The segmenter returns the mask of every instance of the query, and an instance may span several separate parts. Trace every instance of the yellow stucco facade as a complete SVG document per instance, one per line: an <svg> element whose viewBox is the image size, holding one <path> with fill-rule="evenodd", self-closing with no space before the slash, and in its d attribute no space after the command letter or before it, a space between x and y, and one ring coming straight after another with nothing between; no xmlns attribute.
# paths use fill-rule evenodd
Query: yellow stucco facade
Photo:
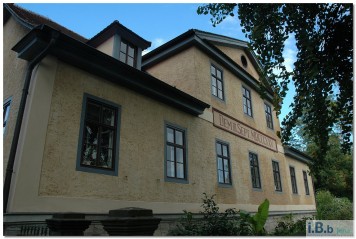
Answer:
<svg viewBox="0 0 356 239"><path fill-rule="evenodd" d="M17 54L11 50L15 42L18 42L27 32L24 28L19 26L15 20L11 18L4 27L4 33L7 37L3 38L3 83L3 102L11 98L11 102L8 121L5 132L3 134L3 167L5 171L7 164L14 130L19 104L20 103L23 86L23 80L25 76L26 70L27 62L17 58ZM3 173L3 178L5 175Z"/></svg>
<svg viewBox="0 0 356 239"><path fill-rule="evenodd" d="M302 171L308 171L308 165L285 155L281 143L276 134L280 130L278 117L273 113L274 130L269 129L266 125L264 102L260 95L230 71L196 47L192 46L147 69L148 73L210 105L200 116L194 116L166 104L87 72L62 61L50 55L44 58L33 71L16 158L9 200L8 213L32 213L70 211L90 213L105 213L112 209L131 206L149 208L155 213L180 213L184 210L199 212L203 193L210 195L216 194L216 199L221 209L232 208L256 211L259 204L266 198L270 200L270 210L276 212L309 211L315 210L315 202L311 178L308 174L310 195L305 195ZM79 171L76 169L84 93L120 105L120 114L118 176ZM4 136L4 169L6 165L18 106L21 97L22 83L26 69L26 61L15 58L17 54L9 49L25 35L26 30L11 18L4 26L4 99L12 96L12 102L7 132ZM166 123L176 125L186 130L187 164L187 183L167 182L165 175L165 127ZM218 110L276 141L276 150L274 151L214 126L213 109ZM228 143L230 152L231 179L232 184L225 188L218 183L216 148L217 139ZM212 95L210 69L211 63L223 71L225 100L223 101ZM249 152L257 153L261 180L261 189L252 189ZM253 117L244 114L242 103L242 86L250 89L252 97ZM279 163L281 176L282 192L275 192L272 165L272 159ZM295 167L298 190L298 194L292 194L289 166ZM243 54L242 50L219 46L217 47L234 60L234 56ZM258 80L258 75L248 58L248 73ZM112 41L108 40L99 50L109 54Z"/></svg>

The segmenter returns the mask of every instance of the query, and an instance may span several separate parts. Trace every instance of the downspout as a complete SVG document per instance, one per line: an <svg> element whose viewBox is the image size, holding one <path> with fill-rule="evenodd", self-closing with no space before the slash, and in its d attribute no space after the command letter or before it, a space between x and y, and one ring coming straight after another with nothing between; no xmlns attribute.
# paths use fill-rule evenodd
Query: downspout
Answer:
<svg viewBox="0 0 356 239"><path fill-rule="evenodd" d="M14 165L21 128L25 108L31 79L33 70L36 65L46 56L54 45L55 45L60 33L54 30L52 33L51 39L49 43L46 48L35 57L29 64L27 68L24 85L23 87L21 100L20 103L12 142L6 172L4 184L3 199L3 212L6 213L8 204L9 196L10 189L13 171Z"/></svg>

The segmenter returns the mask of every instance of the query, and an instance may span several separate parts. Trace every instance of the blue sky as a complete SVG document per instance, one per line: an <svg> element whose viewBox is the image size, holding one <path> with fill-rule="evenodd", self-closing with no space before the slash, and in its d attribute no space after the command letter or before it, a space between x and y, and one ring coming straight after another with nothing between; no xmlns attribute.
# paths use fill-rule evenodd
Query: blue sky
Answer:
<svg viewBox="0 0 356 239"><path fill-rule="evenodd" d="M63 3L41 4L30 3L26 4L17 4L22 7L44 16L87 38L91 38L115 20L116 20L145 39L152 42L151 50L172 39L190 29L197 29L227 36L242 40L247 40L241 30L240 22L237 17L228 17L221 23L215 27L212 26L209 15L199 15L195 12L200 4L184 3L129 3L102 3L104 4L94 3L90 4L86 3L68 4ZM288 69L292 69L296 56L295 41L293 35L287 40L284 55L286 59L285 63ZM281 122L285 115L289 112L289 106L292 101L293 93L293 88L288 94L284 102L281 115L279 117Z"/></svg>

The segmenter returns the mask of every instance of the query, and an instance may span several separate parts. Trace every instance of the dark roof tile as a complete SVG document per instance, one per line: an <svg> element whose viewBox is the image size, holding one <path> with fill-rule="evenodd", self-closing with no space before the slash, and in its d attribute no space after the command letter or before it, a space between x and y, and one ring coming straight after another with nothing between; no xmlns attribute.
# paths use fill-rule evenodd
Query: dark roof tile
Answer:
<svg viewBox="0 0 356 239"><path fill-rule="evenodd" d="M21 18L19 20L23 21L26 25L30 25L31 28L44 24L49 26L75 39L84 43L85 43L89 40L84 37L74 32L55 22L50 19L33 12L20 7L12 3L7 3L9 4L5 4L11 11L9 12L13 15L15 14L14 18L15 17Z"/></svg>

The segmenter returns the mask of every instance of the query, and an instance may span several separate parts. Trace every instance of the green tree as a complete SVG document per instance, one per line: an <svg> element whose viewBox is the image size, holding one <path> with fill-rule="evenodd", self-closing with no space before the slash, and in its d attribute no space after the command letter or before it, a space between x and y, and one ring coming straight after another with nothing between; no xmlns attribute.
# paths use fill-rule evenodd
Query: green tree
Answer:
<svg viewBox="0 0 356 239"><path fill-rule="evenodd" d="M321 190L323 191L318 191L316 195L317 211L316 219L321 220L353 220L353 207L352 202L351 202L346 198L338 198L333 195L328 191Z"/></svg>
<svg viewBox="0 0 356 239"><path fill-rule="evenodd" d="M210 14L213 25L219 24L228 16L234 16L237 10L243 30L250 42L250 47L258 56L263 68L260 86L262 98L267 88L272 87L274 94L274 106L276 111L280 112L281 103L288 89L287 85L292 79L296 91L294 102L290 105L291 111L282 122L283 129L282 134L282 142L288 142L293 129L300 118L305 126L305 130L317 147L313 155L314 163L311 168L317 180L320 181L321 168L325 163L325 158L328 147L329 134L336 123L341 127L342 139L342 146L345 151L350 150L352 143L351 139L353 112L353 4L329 4L319 3L317 4L208 4L201 6L197 9L198 14ZM297 57L293 71L289 72L285 67L283 53L285 40L293 33L296 39Z"/></svg>
<svg viewBox="0 0 356 239"><path fill-rule="evenodd" d="M315 183L318 189L322 189L330 191L333 194L338 197L346 197L352 200L353 198L353 158L351 154L343 152L341 146L339 137L336 133L332 133L329 137L328 148L325 159L325 162L320 169L319 178L320 181L316 181ZM311 143L307 145L306 152L310 155L314 155L317 150L317 147L315 143Z"/></svg>

